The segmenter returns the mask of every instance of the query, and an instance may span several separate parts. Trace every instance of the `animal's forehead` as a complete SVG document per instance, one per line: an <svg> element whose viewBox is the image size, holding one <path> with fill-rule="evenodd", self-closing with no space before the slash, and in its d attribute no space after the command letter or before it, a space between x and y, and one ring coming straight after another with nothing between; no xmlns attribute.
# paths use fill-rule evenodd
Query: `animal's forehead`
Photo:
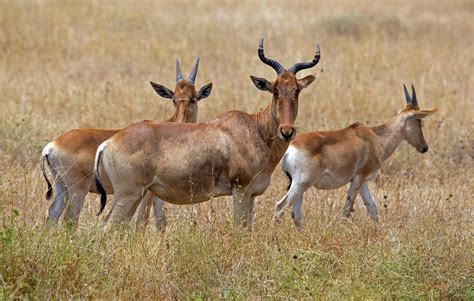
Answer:
<svg viewBox="0 0 474 301"><path fill-rule="evenodd" d="M192 94L194 91L194 85L185 80L181 80L176 83L176 87L175 92L177 94Z"/></svg>
<svg viewBox="0 0 474 301"><path fill-rule="evenodd" d="M295 75L293 73L286 71L278 77L277 81L277 85L276 85L279 90L281 89L286 90L290 90L296 87L297 87L297 83Z"/></svg>

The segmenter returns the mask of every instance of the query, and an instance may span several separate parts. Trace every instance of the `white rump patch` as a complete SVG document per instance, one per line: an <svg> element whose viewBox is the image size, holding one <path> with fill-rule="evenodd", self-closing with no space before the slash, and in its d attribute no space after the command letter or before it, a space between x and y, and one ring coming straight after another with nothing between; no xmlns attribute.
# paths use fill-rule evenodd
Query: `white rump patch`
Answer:
<svg viewBox="0 0 474 301"><path fill-rule="evenodd" d="M42 152L42 156L49 155L51 151L54 147L55 146L54 142L49 142L44 148Z"/></svg>

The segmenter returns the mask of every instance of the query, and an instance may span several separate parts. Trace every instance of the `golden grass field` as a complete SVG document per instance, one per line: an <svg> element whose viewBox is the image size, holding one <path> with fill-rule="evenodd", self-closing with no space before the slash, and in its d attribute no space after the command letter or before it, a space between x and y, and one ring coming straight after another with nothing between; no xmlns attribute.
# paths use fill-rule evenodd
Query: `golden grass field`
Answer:
<svg viewBox="0 0 474 301"><path fill-rule="evenodd" d="M228 1L0 1L0 232L0 299L159 298L234 298L403 299L452 298L473 299L474 101L474 0L439 1ZM47 187L40 174L39 159L43 146L66 130L79 127L119 128L144 119L166 119L174 110L170 102L157 96L148 82L152 80L174 89L175 58L180 57L184 74L188 74L197 56L202 60L196 83L199 87L211 81L215 85L210 97L200 104L199 121L209 120L232 108L254 113L271 101L270 94L256 90L248 75L276 79L274 71L260 62L256 53L259 37L266 37L266 54L287 66L313 57L315 43L320 42L322 57L317 68L325 68L319 80L301 93L297 126L299 132L342 128L357 120L372 125L383 123L405 106L402 83L415 85L421 107L440 110L425 121L424 132L431 151L422 155L405 142L385 164L379 178L369 184L379 209L380 221L372 224L359 196L355 212L349 220L339 218L346 189L327 191L310 190L305 194L303 231L297 232L288 212L279 225L272 224L273 206L285 192L286 178L278 166L268 190L257 199L255 228L251 233L232 225L231 198L219 198L198 206L167 207L168 229L162 234L149 225L145 231L129 229L104 233L99 229L104 217L95 217L100 202L97 194L88 197L77 233L65 227L44 227L48 202L43 198ZM301 71L300 77L315 71Z"/></svg>

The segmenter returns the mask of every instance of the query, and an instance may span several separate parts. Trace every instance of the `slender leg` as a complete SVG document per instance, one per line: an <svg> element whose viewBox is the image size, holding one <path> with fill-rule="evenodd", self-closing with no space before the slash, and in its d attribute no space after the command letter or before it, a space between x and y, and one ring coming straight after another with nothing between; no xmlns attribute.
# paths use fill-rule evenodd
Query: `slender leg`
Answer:
<svg viewBox="0 0 474 301"><path fill-rule="evenodd" d="M142 193L140 192L133 194L122 194L116 192L115 197L114 204L110 213L107 220L107 223L110 224L110 223L115 224L129 222L133 216L139 204L143 197Z"/></svg>
<svg viewBox="0 0 474 301"><path fill-rule="evenodd" d="M356 176L352 181L348 191L346 195L346 200L342 213L343 216L348 217L350 216L350 214L353 210L354 201L361 186L364 181L363 180L361 176Z"/></svg>
<svg viewBox="0 0 474 301"><path fill-rule="evenodd" d="M244 191L242 187L238 186L236 186L235 188L234 186L232 197L233 195L233 210L234 224L237 225L241 225L243 221L243 210L244 212L243 199L242 201Z"/></svg>
<svg viewBox="0 0 474 301"><path fill-rule="evenodd" d="M294 178L289 190L285 196L277 203L274 216L276 219L280 218L283 213L284 206L293 206L291 215L297 228L301 228L302 222L301 224L302 215L301 211L304 193L308 189L310 185L306 183L302 183L296 178Z"/></svg>
<svg viewBox="0 0 474 301"><path fill-rule="evenodd" d="M281 217L284 212L283 210L286 205L287 205L287 202L290 192L289 190L277 204L276 203L274 214L274 221L276 221Z"/></svg>
<svg viewBox="0 0 474 301"><path fill-rule="evenodd" d="M252 196L251 195L245 203L245 215L244 228L245 226L249 229L247 230L252 230L254 215L254 210L255 198Z"/></svg>
<svg viewBox="0 0 474 301"><path fill-rule="evenodd" d="M299 193L294 196L294 198L292 212L291 214L294 221L295 225L297 229L301 229L302 225L301 221L302 217L302 212L301 212L303 200L303 194L305 193Z"/></svg>
<svg viewBox="0 0 474 301"><path fill-rule="evenodd" d="M376 222L378 221L378 216L377 207L370 192L368 188L367 182L365 182L361 185L360 192L360 193L366 207L368 213L371 219Z"/></svg>
<svg viewBox="0 0 474 301"><path fill-rule="evenodd" d="M69 191L71 198L70 202L67 203L64 221L69 224L76 228L78 224L80 214L83 207L84 201L86 196L88 192L88 187L75 187L73 190Z"/></svg>
<svg viewBox="0 0 474 301"><path fill-rule="evenodd" d="M252 228L253 213L254 201L251 190L246 192L245 187L238 187L234 188L233 194L234 210L234 223L237 225L241 225L248 228L250 231Z"/></svg>
<svg viewBox="0 0 474 301"><path fill-rule="evenodd" d="M64 185L61 181L57 180L56 181L54 185L55 189L55 198L53 202L50 206L48 210L48 215L47 220L48 222L52 222L53 224L57 224L60 217L66 207L66 205L69 201L69 197L67 188Z"/></svg>
<svg viewBox="0 0 474 301"><path fill-rule="evenodd" d="M136 223L137 228L143 227L144 228L147 226L151 207L154 196L151 192L147 192L145 196L138 206L136 214L137 218Z"/></svg>
<svg viewBox="0 0 474 301"><path fill-rule="evenodd" d="M155 217L155 224L158 230L163 231L165 230L167 222L166 215L164 208L164 201L157 197L155 197L153 201L153 205Z"/></svg>

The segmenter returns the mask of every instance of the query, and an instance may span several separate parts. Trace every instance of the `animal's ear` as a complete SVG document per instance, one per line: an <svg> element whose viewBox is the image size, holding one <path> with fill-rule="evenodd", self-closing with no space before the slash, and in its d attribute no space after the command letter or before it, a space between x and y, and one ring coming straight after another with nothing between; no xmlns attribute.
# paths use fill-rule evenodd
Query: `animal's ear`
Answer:
<svg viewBox="0 0 474 301"><path fill-rule="evenodd" d="M309 75L301 79L298 79L297 81L300 88L300 90L301 90L309 86L314 80L318 78L323 71L323 69L319 70L319 71L312 75Z"/></svg>
<svg viewBox="0 0 474 301"><path fill-rule="evenodd" d="M250 77L252 81L259 90L266 91L273 93L272 84L267 80L263 78L256 77L251 75Z"/></svg>
<svg viewBox="0 0 474 301"><path fill-rule="evenodd" d="M197 93L197 97L198 101L202 99L207 98L210 94L212 90L212 83L210 83L200 88L199 92Z"/></svg>
<svg viewBox="0 0 474 301"><path fill-rule="evenodd" d="M419 110L413 111L413 114L415 118L420 119L427 117L431 115L437 111L438 109L436 108L434 109L429 109Z"/></svg>
<svg viewBox="0 0 474 301"><path fill-rule="evenodd" d="M150 83L156 92L161 96L165 98L173 98L174 94L174 92L162 85L154 83L155 82L150 82Z"/></svg>

